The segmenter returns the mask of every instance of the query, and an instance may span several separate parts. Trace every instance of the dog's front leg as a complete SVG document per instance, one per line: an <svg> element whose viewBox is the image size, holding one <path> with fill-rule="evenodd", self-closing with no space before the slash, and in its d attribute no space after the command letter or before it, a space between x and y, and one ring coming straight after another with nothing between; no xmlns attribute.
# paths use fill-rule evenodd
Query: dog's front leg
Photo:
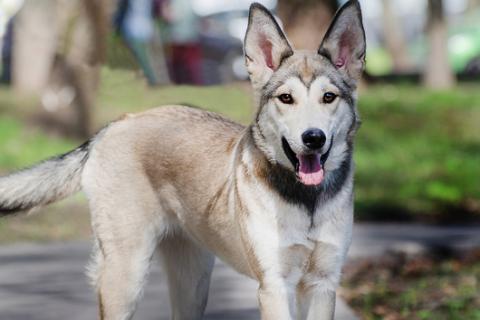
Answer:
<svg viewBox="0 0 480 320"><path fill-rule="evenodd" d="M333 320L335 311L336 294L334 290L328 290L317 288L313 288L299 297L299 309L297 320Z"/></svg>
<svg viewBox="0 0 480 320"><path fill-rule="evenodd" d="M293 310L294 306L292 302L294 298L292 291L287 288L283 283L275 283L262 281L262 282L258 291L258 296L261 315L261 320L292 320Z"/></svg>
<svg viewBox="0 0 480 320"><path fill-rule="evenodd" d="M306 274L304 274L297 287L298 320L329 320L334 319L335 303L335 292L340 280L340 271L343 263L343 256L342 251L335 245L322 241L318 241L313 251L308 265Z"/></svg>

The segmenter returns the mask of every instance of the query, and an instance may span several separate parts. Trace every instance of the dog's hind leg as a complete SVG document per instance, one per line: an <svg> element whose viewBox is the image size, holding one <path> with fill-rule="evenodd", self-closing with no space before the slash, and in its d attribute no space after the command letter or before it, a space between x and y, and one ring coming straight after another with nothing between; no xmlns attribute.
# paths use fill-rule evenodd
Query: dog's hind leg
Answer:
<svg viewBox="0 0 480 320"><path fill-rule="evenodd" d="M170 227L168 216L164 213L157 193L144 173L144 169L131 159L125 157L133 155L128 153L120 153L125 158L120 158L119 153L111 152L92 153L88 163L84 169L83 188L89 200L92 218L92 226L96 241L97 252L94 256L96 267L96 274L91 274L96 283L99 302L100 320L124 320L131 319L142 291L151 260L159 241L168 231ZM110 140L117 143L119 140Z"/></svg>
<svg viewBox="0 0 480 320"><path fill-rule="evenodd" d="M94 256L96 267L96 274L91 274L96 282L99 304L100 320L124 320L131 319L136 307L137 302L142 292L153 254L158 244L158 239L167 232L167 225L163 223L160 208L151 201L147 201L146 191L143 195L143 202L138 199L134 199L134 192L129 190L130 198L122 197L123 193L100 199L90 199L92 204L92 223L96 240L96 252Z"/></svg>
<svg viewBox="0 0 480 320"><path fill-rule="evenodd" d="M116 235L111 238L102 237L98 240L100 253L97 262L97 273L96 277L100 320L124 320L131 319L136 307L137 302L143 290L144 284L149 268L152 256L157 243L154 232L145 227L144 231L134 228L138 234L134 237L132 233L126 234L122 233L122 229L113 231Z"/></svg>
<svg viewBox="0 0 480 320"><path fill-rule="evenodd" d="M210 280L215 258L211 253L200 247L191 240L180 234L175 235L162 241L159 246L161 258L167 272L172 310L172 319L179 320L201 320L207 303Z"/></svg>

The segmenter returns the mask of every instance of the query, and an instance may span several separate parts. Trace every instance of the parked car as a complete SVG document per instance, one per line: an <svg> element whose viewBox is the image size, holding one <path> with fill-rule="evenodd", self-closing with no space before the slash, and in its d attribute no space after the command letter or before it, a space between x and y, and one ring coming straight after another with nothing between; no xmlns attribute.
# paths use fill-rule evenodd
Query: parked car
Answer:
<svg viewBox="0 0 480 320"><path fill-rule="evenodd" d="M228 82L239 80L245 80L248 76L246 69L244 66L243 47L242 40L236 34L235 26L244 24L246 29L248 17L248 11L244 10L237 10L217 13L202 17L201 20L202 29L200 33L200 39L202 50L202 70L203 80L205 84L212 84Z"/></svg>
<svg viewBox="0 0 480 320"><path fill-rule="evenodd" d="M252 1L246 0L230 1L226 2L222 0L197 0L193 2L193 9L200 18L201 22L200 38L203 58L202 69L203 80L205 84L214 84L242 80L248 79L248 74L244 64L243 45L243 38L247 29L248 19L248 12L249 6ZM272 10L276 7L277 0L259 0L263 5Z"/></svg>

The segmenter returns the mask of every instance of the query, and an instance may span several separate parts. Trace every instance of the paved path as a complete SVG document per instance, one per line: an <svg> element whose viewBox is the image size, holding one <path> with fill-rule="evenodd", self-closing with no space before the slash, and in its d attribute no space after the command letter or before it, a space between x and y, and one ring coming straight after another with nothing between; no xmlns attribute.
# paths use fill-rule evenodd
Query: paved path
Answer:
<svg viewBox="0 0 480 320"><path fill-rule="evenodd" d="M0 320L57 320L64 319L75 320L96 319L96 305L95 298L84 274L85 266L88 260L90 247L88 242L72 242L59 244L37 245L26 244L0 247ZM355 257L374 256L391 249L418 251L427 246L445 246L457 248L466 248L480 245L480 227L472 227L441 228L422 226L381 225L356 225L350 256ZM255 283L218 262L214 271L206 319L211 320L252 320L259 319L255 294ZM149 283L135 319L149 320L168 319L170 313L164 276L156 265L149 278ZM356 318L346 305L340 299L337 310L337 320L350 320Z"/></svg>
<svg viewBox="0 0 480 320"><path fill-rule="evenodd" d="M72 242L63 244L33 245L29 244L0 247L0 320L77 320L96 319L96 303L93 291L89 286L85 274L85 266L89 258L90 246L89 242ZM255 282L238 274L222 263L217 262L213 275L206 320L253 320L260 319L257 307ZM150 320L169 319L170 311L165 277L156 263L150 275L145 294L134 319ZM337 311L337 320L350 320L356 318L343 301L339 301Z"/></svg>
<svg viewBox="0 0 480 320"><path fill-rule="evenodd" d="M349 258L378 256L388 250L401 251L408 253L420 253L424 251L432 249L455 250L465 250L477 247L480 247L480 225L468 226L441 226L402 224L357 224L354 228L354 233L352 245L349 252Z"/></svg>

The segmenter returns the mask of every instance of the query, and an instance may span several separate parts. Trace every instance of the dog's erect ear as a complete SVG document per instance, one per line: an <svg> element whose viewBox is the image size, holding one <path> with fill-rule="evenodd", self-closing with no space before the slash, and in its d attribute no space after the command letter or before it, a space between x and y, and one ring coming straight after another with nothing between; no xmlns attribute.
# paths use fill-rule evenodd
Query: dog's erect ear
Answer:
<svg viewBox="0 0 480 320"><path fill-rule="evenodd" d="M319 48L318 53L326 57L335 65L337 69L344 73L349 77L355 80L360 79L365 63L365 57L366 45L365 34L363 26L360 4L357 0L351 0L341 7L335 16Z"/></svg>
<svg viewBox="0 0 480 320"><path fill-rule="evenodd" d="M292 55L293 51L287 39L271 13L263 6L257 3L253 3L250 8L248 28L245 37L244 46L247 69L253 82L262 83L266 83L272 74L279 66L284 58Z"/></svg>

